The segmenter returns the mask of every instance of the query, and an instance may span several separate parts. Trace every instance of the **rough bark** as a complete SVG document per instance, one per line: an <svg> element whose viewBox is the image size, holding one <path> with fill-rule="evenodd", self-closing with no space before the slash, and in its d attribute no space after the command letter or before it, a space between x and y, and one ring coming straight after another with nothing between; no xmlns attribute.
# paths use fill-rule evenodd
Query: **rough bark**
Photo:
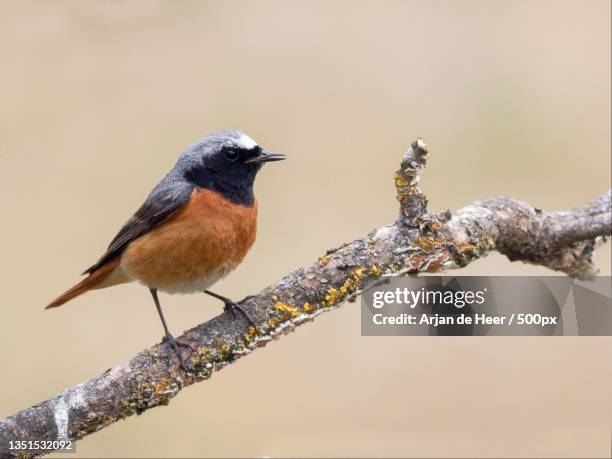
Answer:
<svg viewBox="0 0 612 459"><path fill-rule="evenodd" d="M510 259L542 265L575 277L587 277L596 273L591 257L595 248L611 234L611 190L585 205L564 212L545 212L526 203L508 198L497 198L476 202L455 212L428 213L426 196L418 186L420 169L425 166L429 149L419 138L408 149L395 178L400 214L396 221L373 231L362 238L328 251L311 266L294 271L256 295L243 300L241 304L258 325L256 330L243 320L224 313L184 333L179 339L190 346L181 348L188 372L182 370L176 357L167 344L157 344L141 352L128 362L5 419L0 420L0 457L32 457L43 453L28 451L9 451L9 440L33 440L80 439L119 420L169 402L184 387L209 378L216 371L347 300L352 300L367 286L387 276L414 275L423 272L435 272L462 267L496 249Z"/></svg>

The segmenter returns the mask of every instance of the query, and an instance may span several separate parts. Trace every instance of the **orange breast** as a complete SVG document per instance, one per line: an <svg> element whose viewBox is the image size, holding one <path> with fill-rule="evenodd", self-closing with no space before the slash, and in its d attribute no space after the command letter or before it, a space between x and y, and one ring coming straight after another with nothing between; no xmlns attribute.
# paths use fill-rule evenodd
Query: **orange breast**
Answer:
<svg viewBox="0 0 612 459"><path fill-rule="evenodd" d="M150 287L171 292L190 292L203 290L235 268L243 259L256 239L257 203L250 207L231 203L216 192L201 189L194 191L188 203L171 216L158 227L130 243L121 258L121 267L126 275L139 281Z"/></svg>

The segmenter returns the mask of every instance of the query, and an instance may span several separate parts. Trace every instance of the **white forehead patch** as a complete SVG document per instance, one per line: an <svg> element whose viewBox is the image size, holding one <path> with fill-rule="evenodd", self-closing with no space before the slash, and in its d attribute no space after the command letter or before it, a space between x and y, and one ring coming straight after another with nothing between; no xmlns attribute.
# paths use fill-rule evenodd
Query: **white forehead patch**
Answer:
<svg viewBox="0 0 612 459"><path fill-rule="evenodd" d="M236 141L237 145L243 148L247 149L251 149L257 146L257 143L252 139L248 136L244 134L242 134L240 138Z"/></svg>

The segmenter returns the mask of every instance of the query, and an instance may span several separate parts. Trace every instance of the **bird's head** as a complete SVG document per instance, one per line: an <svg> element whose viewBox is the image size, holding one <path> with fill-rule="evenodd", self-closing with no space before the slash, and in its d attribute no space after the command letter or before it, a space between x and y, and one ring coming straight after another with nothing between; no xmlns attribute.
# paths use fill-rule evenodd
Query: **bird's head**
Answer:
<svg viewBox="0 0 612 459"><path fill-rule="evenodd" d="M184 152L179 159L175 168L188 181L198 187L211 189L219 192L236 203L252 203L252 190L255 177L265 162L279 161L285 159L285 155L266 151L247 135L235 130L223 130L203 137Z"/></svg>

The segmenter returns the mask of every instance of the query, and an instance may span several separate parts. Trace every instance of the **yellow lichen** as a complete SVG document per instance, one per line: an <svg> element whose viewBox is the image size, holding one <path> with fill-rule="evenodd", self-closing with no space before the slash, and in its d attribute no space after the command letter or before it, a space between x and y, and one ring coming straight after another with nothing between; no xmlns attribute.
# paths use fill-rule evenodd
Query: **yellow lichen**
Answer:
<svg viewBox="0 0 612 459"><path fill-rule="evenodd" d="M280 301L278 301L275 305L276 310L280 312L283 315L287 315L293 318L300 316L300 312L298 308L294 306L289 305Z"/></svg>
<svg viewBox="0 0 612 459"><path fill-rule="evenodd" d="M335 305L344 299L347 295L356 291L359 287L364 276L365 268L359 266L345 281L338 289L332 287L328 289L322 306L327 307Z"/></svg>
<svg viewBox="0 0 612 459"><path fill-rule="evenodd" d="M432 250L434 246L434 242L433 238L424 236L420 236L415 238L415 240L419 247L428 252Z"/></svg>
<svg viewBox="0 0 612 459"><path fill-rule="evenodd" d="M358 267L351 275L347 277L343 284L338 288L330 287L326 292L324 300L315 305L307 302L303 304L301 309L278 300L274 305L277 316L268 319L267 323L270 329L275 329L283 322L293 318L299 317L302 312L311 313L319 307L330 307L336 305L348 296L358 290L365 275L378 276L382 275L382 270L374 264L368 271L363 267ZM245 335L245 340L248 340Z"/></svg>
<svg viewBox="0 0 612 459"><path fill-rule="evenodd" d="M326 255L319 258L319 262L321 266L325 266L329 263L330 259L330 256L328 255Z"/></svg>
<svg viewBox="0 0 612 459"><path fill-rule="evenodd" d="M286 321L297 317L301 315L301 311L299 308L283 302L281 301L277 301L274 305L274 310L275 316L268 319L267 324L270 330L274 330L281 324Z"/></svg>
<svg viewBox="0 0 612 459"><path fill-rule="evenodd" d="M470 244L466 242L459 242L454 245L455 248L458 252L463 253L468 252L472 252L474 251L474 247Z"/></svg>
<svg viewBox="0 0 612 459"><path fill-rule="evenodd" d="M247 344L251 342L258 335L258 331L256 327L252 326L250 326L247 331L243 336L244 339Z"/></svg>
<svg viewBox="0 0 612 459"><path fill-rule="evenodd" d="M337 289L335 288L329 288L325 297L325 298L324 306L330 306L336 304L341 296Z"/></svg>
<svg viewBox="0 0 612 459"><path fill-rule="evenodd" d="M440 237L420 236L414 238L414 242L422 249L426 252L431 252L435 248L441 245L445 242L444 238Z"/></svg>
<svg viewBox="0 0 612 459"><path fill-rule="evenodd" d="M218 349L219 351L219 353L222 357L228 354L230 347L227 343L224 342L220 344Z"/></svg>
<svg viewBox="0 0 612 459"><path fill-rule="evenodd" d="M197 348L197 354L203 357L204 357L208 358L210 354L210 350L208 347L204 346Z"/></svg>
<svg viewBox="0 0 612 459"><path fill-rule="evenodd" d="M191 364L190 369L196 376L198 380L209 378L213 371L214 363L219 361L221 356L217 350L208 348L205 345L197 348L196 352L194 352L190 359Z"/></svg>
<svg viewBox="0 0 612 459"><path fill-rule="evenodd" d="M405 178L403 174L401 174L399 170L395 174L394 180L396 187L405 187L409 185L409 181Z"/></svg>
<svg viewBox="0 0 612 459"><path fill-rule="evenodd" d="M170 384L169 380L163 379L156 384L155 384L154 388L154 392L157 394L164 392L168 387Z"/></svg>

